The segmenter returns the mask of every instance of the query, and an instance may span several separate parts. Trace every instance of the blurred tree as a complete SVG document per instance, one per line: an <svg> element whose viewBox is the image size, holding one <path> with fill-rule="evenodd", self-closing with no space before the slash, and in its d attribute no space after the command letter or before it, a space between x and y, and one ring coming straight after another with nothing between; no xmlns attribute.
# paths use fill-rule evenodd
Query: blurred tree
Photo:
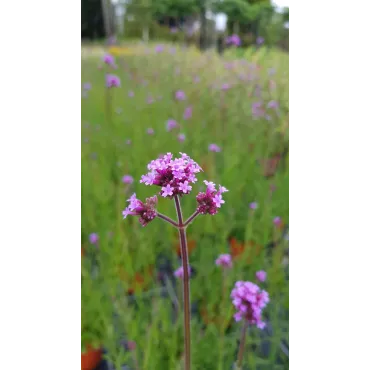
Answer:
<svg viewBox="0 0 370 370"><path fill-rule="evenodd" d="M81 37L84 39L90 39L103 38L105 35L103 16L102 8L101 4L101 0L82 0L81 5Z"/></svg>

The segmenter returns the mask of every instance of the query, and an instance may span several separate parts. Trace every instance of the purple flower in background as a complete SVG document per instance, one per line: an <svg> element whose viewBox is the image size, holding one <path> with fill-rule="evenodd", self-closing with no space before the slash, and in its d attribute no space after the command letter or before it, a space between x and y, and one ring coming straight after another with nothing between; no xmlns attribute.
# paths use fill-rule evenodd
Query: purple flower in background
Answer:
<svg viewBox="0 0 370 370"><path fill-rule="evenodd" d="M232 263L232 258L230 254L221 254L216 260L215 262L217 266L221 266L224 268L231 268L233 264Z"/></svg>
<svg viewBox="0 0 370 370"><path fill-rule="evenodd" d="M147 99L147 104L151 104L155 101L153 97L149 96Z"/></svg>
<svg viewBox="0 0 370 370"><path fill-rule="evenodd" d="M88 91L89 89L90 91L92 86L90 82L85 83L83 85L83 89L87 91Z"/></svg>
<svg viewBox="0 0 370 370"><path fill-rule="evenodd" d="M221 90L226 91L230 89L231 85L227 83L225 83L221 86Z"/></svg>
<svg viewBox="0 0 370 370"><path fill-rule="evenodd" d="M91 233L89 236L89 242L92 244L96 244L98 242L99 238L98 234L96 233Z"/></svg>
<svg viewBox="0 0 370 370"><path fill-rule="evenodd" d="M120 78L118 76L109 74L106 77L106 86L109 88L116 87L120 87Z"/></svg>
<svg viewBox="0 0 370 370"><path fill-rule="evenodd" d="M110 36L107 40L107 44L110 45L115 45L117 43L117 39L116 36L112 35L114 36Z"/></svg>
<svg viewBox="0 0 370 370"><path fill-rule="evenodd" d="M182 101L186 99L186 96L184 92L180 90L179 90L177 91L176 91L175 95L176 99Z"/></svg>
<svg viewBox="0 0 370 370"><path fill-rule="evenodd" d="M195 76L193 81L195 82L193 83L199 83L200 81L200 77L199 76Z"/></svg>
<svg viewBox="0 0 370 370"><path fill-rule="evenodd" d="M174 276L178 278L183 279L184 275L184 270L182 265L181 267L179 267L176 271L175 269ZM191 274L191 270L190 265L188 271L189 271L189 275Z"/></svg>
<svg viewBox="0 0 370 370"><path fill-rule="evenodd" d="M132 184L134 180L132 176L130 175L124 175L122 178L122 182L126 184Z"/></svg>
<svg viewBox="0 0 370 370"><path fill-rule="evenodd" d="M131 140L129 139L126 140L126 145L131 145Z"/></svg>
<svg viewBox="0 0 370 370"><path fill-rule="evenodd" d="M254 210L258 208L258 206L257 202L252 202L251 204L250 202L249 208Z"/></svg>
<svg viewBox="0 0 370 370"><path fill-rule="evenodd" d="M254 117L260 117L264 116L264 111L263 107L262 102L259 101L252 104L252 113Z"/></svg>
<svg viewBox="0 0 370 370"><path fill-rule="evenodd" d="M168 132L177 127L177 122L173 119L169 119L167 122L167 130Z"/></svg>
<svg viewBox="0 0 370 370"><path fill-rule="evenodd" d="M277 109L278 107L278 102L274 100L273 100L271 101L267 104L267 106L268 108L273 109Z"/></svg>
<svg viewBox="0 0 370 370"><path fill-rule="evenodd" d="M172 27L170 30L171 33L177 33L178 31L179 30L175 27Z"/></svg>
<svg viewBox="0 0 370 370"><path fill-rule="evenodd" d="M133 91L129 91L128 96L130 97L134 97L134 92Z"/></svg>
<svg viewBox="0 0 370 370"><path fill-rule="evenodd" d="M214 144L210 144L208 149L210 150L208 151L215 152L220 152L221 150L221 149L218 145Z"/></svg>
<svg viewBox="0 0 370 370"><path fill-rule="evenodd" d="M256 277L258 281L263 282L266 280L267 274L265 271L261 270L257 272L256 273Z"/></svg>
<svg viewBox="0 0 370 370"><path fill-rule="evenodd" d="M282 221L280 217L275 217L273 220L273 224L277 227L279 227L282 223Z"/></svg>
<svg viewBox="0 0 370 370"><path fill-rule="evenodd" d="M160 44L155 47L155 51L158 53L160 53L164 51L164 46L161 44Z"/></svg>
<svg viewBox="0 0 370 370"><path fill-rule="evenodd" d="M268 72L269 76L273 76L276 72L277 71L273 68L269 68L271 69L268 69Z"/></svg>
<svg viewBox="0 0 370 370"><path fill-rule="evenodd" d="M153 128L148 128L147 130L147 134L152 135L154 134L154 132Z"/></svg>
<svg viewBox="0 0 370 370"><path fill-rule="evenodd" d="M190 106L186 108L184 114L183 118L186 120L190 119L192 116L192 107Z"/></svg>
<svg viewBox="0 0 370 370"><path fill-rule="evenodd" d="M178 140L179 142L183 142L185 139L185 134L181 133L180 133L177 138L178 138Z"/></svg>
<svg viewBox="0 0 370 370"><path fill-rule="evenodd" d="M267 292L261 289L255 284L251 282L238 281L235 284L234 288L231 293L232 302L237 311L234 316L235 321L240 321L244 319L251 325L256 325L259 329L263 329L265 327L265 323L262 320L262 311L266 306L269 301L269 296Z"/></svg>
<svg viewBox="0 0 370 370"><path fill-rule="evenodd" d="M114 61L114 57L113 56L109 54L105 54L102 59L104 63L105 63L110 66L114 66L115 65Z"/></svg>
<svg viewBox="0 0 370 370"><path fill-rule="evenodd" d="M256 41L257 45L262 45L264 42L264 38L260 36L258 37L257 37Z"/></svg>
<svg viewBox="0 0 370 370"><path fill-rule="evenodd" d="M230 36L226 39L226 43L230 45L240 46L241 44L241 40L239 36L235 34L234 34Z"/></svg>

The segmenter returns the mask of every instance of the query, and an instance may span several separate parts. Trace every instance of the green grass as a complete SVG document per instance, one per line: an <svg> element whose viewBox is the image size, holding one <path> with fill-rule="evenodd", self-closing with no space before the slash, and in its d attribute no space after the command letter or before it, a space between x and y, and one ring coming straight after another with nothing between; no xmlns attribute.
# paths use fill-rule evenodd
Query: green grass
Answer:
<svg viewBox="0 0 370 370"><path fill-rule="evenodd" d="M158 190L139 183L141 175L147 172L146 165L160 154L168 152L185 152L204 168L190 195L182 198L182 207L186 218L196 207L195 195L204 187L203 180L210 180L229 189L224 195L225 203L217 216L199 216L188 229L188 240L195 240L197 246L190 257L190 264L198 271L191 281L191 299L223 319L234 313L229 295L236 280L255 280L255 272L263 268L268 272L268 279L264 287L269 292L271 301L266 310L274 327L269 357L265 357L253 346L261 340L259 331L253 328L247 337L247 353L245 360L249 369L272 369L287 368L287 358L284 365L277 365L277 357L281 355L280 344L282 339L288 341L288 320L281 317L282 308L288 309L288 286L281 260L287 241L279 242L269 257L265 248L247 264L249 249L237 260L226 278L227 293L222 305L221 272L213 263L219 254L229 252L228 237L233 234L239 241L253 241L262 247L281 236L281 231L273 229L273 217L280 216L286 225L289 215L288 192L289 181L288 158L284 158L273 177L266 179L258 162L283 150L288 144L288 55L277 51L263 49L246 53L244 62L239 53L237 60L232 50L226 53L223 60L211 53L203 55L178 49L174 55L166 51L157 55L152 49L146 54L116 57L117 69L110 71L121 78L121 87L107 91L105 87L104 69L98 69L100 58L85 58L82 62L82 83L91 82L92 88L82 102L82 241L86 254L83 260L85 274L84 279L93 280L87 268L93 259L99 262L99 272L95 289L100 289L104 306L86 298L82 302L82 316L88 317L89 312L100 321L103 329L99 339L108 350L110 359L117 365L127 363L133 368L136 355L140 370L181 369L181 354L183 349L182 315L171 321L171 301L154 294L149 298L137 289L135 304L130 304L126 293L137 272L147 271L147 266L154 265L158 254L162 253L172 260L174 269L180 266L175 251L177 237L176 230L158 218L143 229L134 216L123 221L121 213L126 206L126 200L134 191L140 199L155 194ZM240 325L233 322L225 335L217 325L205 325L200 316L195 314L192 323L193 369L230 369L236 357ZM270 111L271 120L252 118L252 102L277 100L280 107L278 113ZM176 218L172 201L160 198L158 208L160 212ZM126 339L136 342L136 352L126 352L118 341L124 332ZM181 126L180 130L166 131L166 120L175 118ZM157 280L144 273L148 291L158 288ZM99 248L88 244L88 235L93 232L99 233ZM183 90L187 96L186 102L176 102L172 97L176 90ZM191 104L194 116L186 122L183 118L184 109ZM124 185L120 180L124 174L132 175L135 181L132 185ZM223 150L218 153L208 152L208 145L215 142ZM259 206L255 212L249 211L249 202L257 201ZM219 87L224 83L233 84L232 88L223 93ZM183 144L177 141L179 131L187 136ZM257 82L260 86L261 97L254 96ZM270 79L275 81L276 89L270 90ZM148 95L155 99L155 103L147 104ZM125 270L125 278L120 278L119 269ZM154 128L154 135L146 134L148 128ZM272 77L267 71L272 68L277 70ZM195 75L200 77L200 83L193 83ZM134 91L135 97L128 97L128 91ZM242 81L239 75L244 75L247 81ZM273 185L277 190L270 192ZM116 314L113 322L113 310Z"/></svg>

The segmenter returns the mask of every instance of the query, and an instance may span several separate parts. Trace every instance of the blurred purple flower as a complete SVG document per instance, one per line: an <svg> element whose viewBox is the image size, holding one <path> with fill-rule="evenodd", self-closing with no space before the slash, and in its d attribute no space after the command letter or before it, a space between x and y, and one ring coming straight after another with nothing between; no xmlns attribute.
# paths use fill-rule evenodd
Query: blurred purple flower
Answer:
<svg viewBox="0 0 370 370"><path fill-rule="evenodd" d="M154 132L153 128L148 128L147 130L147 134L152 135L154 134Z"/></svg>
<svg viewBox="0 0 370 370"><path fill-rule="evenodd" d="M208 149L210 150L208 151L216 152L220 152L221 150L221 149L218 145L214 144L210 144Z"/></svg>
<svg viewBox="0 0 370 370"><path fill-rule="evenodd" d="M240 46L241 44L241 40L239 36L235 34L234 34L230 36L226 39L226 43L230 45Z"/></svg>
<svg viewBox="0 0 370 370"><path fill-rule="evenodd" d="M178 135L178 140L179 142L183 142L185 139L185 134L181 133Z"/></svg>
<svg viewBox="0 0 370 370"><path fill-rule="evenodd" d="M192 116L192 107L190 106L188 106L185 110L183 118L186 120L190 119Z"/></svg>
<svg viewBox="0 0 370 370"><path fill-rule="evenodd" d="M151 104L155 101L153 97L149 96L147 99L147 104Z"/></svg>
<svg viewBox="0 0 370 370"><path fill-rule="evenodd" d="M184 275L184 270L182 265L181 267L179 267L176 271L175 269L174 276L178 278L183 279ZM189 276L191 273L191 269L189 265L188 272L189 270Z"/></svg>
<svg viewBox="0 0 370 370"><path fill-rule="evenodd" d="M158 53L160 53L164 51L164 45L160 44L155 47L155 51Z"/></svg>
<svg viewBox="0 0 370 370"><path fill-rule="evenodd" d="M131 144L131 140L129 139L127 139L126 142L127 145L130 145Z"/></svg>
<svg viewBox="0 0 370 370"><path fill-rule="evenodd" d="M177 127L177 123L176 120L172 119L169 119L167 122L167 126L166 124L167 130L168 132Z"/></svg>
<svg viewBox="0 0 370 370"><path fill-rule="evenodd" d="M175 96L177 100L181 100L181 101L186 99L186 96L184 92L185 91L179 90L177 92L176 90Z"/></svg>
<svg viewBox="0 0 370 370"><path fill-rule="evenodd" d="M106 77L106 85L108 88L115 87L120 87L120 78L115 75L108 74Z"/></svg>
<svg viewBox="0 0 370 370"><path fill-rule="evenodd" d="M200 77L199 76L195 76L193 81L195 82L193 83L197 83L200 82Z"/></svg>
<svg viewBox="0 0 370 370"><path fill-rule="evenodd" d="M271 101L267 104L267 106L268 108L273 109L277 109L278 107L278 102L274 100L273 100Z"/></svg>
<svg viewBox="0 0 370 370"><path fill-rule="evenodd" d="M102 59L104 63L105 63L110 66L114 66L115 62L114 64L114 58L113 56L109 54L105 54Z"/></svg>
<svg viewBox="0 0 370 370"><path fill-rule="evenodd" d="M227 268L232 268L233 264L232 262L232 258L230 254L222 254L216 259L215 263L217 266L221 266L226 269Z"/></svg>
<svg viewBox="0 0 370 370"><path fill-rule="evenodd" d="M258 203L256 202L252 202L251 204L250 202L249 208L254 210L258 208Z"/></svg>
<svg viewBox="0 0 370 370"><path fill-rule="evenodd" d="M282 221L280 217L275 217L273 220L273 224L277 227L279 227L282 223Z"/></svg>
<svg viewBox="0 0 370 370"><path fill-rule="evenodd" d="M134 97L134 92L133 91L129 91L128 96L130 97Z"/></svg>
<svg viewBox="0 0 370 370"><path fill-rule="evenodd" d="M134 180L132 176L130 175L124 175L122 178L122 182L126 184L132 184Z"/></svg>
<svg viewBox="0 0 370 370"><path fill-rule="evenodd" d="M264 111L263 107L262 102L258 101L260 102L254 102L252 105L252 113L254 117L260 117L264 116Z"/></svg>
<svg viewBox="0 0 370 370"><path fill-rule="evenodd" d="M88 83L84 83L83 88L83 89L87 91L88 91L89 89L90 91L92 86L90 82L86 82Z"/></svg>
<svg viewBox="0 0 370 370"><path fill-rule="evenodd" d="M257 45L262 45L264 42L264 38L260 36L258 37L257 37L256 41Z"/></svg>
<svg viewBox="0 0 370 370"><path fill-rule="evenodd" d="M257 272L256 273L256 277L258 281L263 282L266 280L267 274L265 271L261 270Z"/></svg>
<svg viewBox="0 0 370 370"><path fill-rule="evenodd" d="M96 233L91 233L89 236L89 242L92 244L96 244L98 242L99 238L98 234Z"/></svg>
<svg viewBox="0 0 370 370"><path fill-rule="evenodd" d="M225 83L221 86L221 90L226 91L230 89L231 87L231 85L227 83Z"/></svg>

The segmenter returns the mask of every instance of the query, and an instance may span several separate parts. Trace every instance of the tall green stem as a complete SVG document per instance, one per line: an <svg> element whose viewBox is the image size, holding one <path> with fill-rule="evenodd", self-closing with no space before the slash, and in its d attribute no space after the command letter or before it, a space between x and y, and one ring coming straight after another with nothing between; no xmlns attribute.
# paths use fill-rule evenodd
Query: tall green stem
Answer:
<svg viewBox="0 0 370 370"><path fill-rule="evenodd" d="M183 291L184 313L184 333L185 361L185 365L184 370L191 370L191 336L190 323L191 319L190 304L190 293L189 272L189 268L188 253L186 235L186 226L184 226L183 219L180 202L178 196L174 197L175 204L178 220L178 225L179 235L181 250L181 254L183 270Z"/></svg>
<svg viewBox="0 0 370 370"><path fill-rule="evenodd" d="M244 323L242 328L241 337L240 341L239 348L236 365L235 370L241 370L242 368L242 364L244 352L245 347L247 330L248 324L247 320L244 320Z"/></svg>

